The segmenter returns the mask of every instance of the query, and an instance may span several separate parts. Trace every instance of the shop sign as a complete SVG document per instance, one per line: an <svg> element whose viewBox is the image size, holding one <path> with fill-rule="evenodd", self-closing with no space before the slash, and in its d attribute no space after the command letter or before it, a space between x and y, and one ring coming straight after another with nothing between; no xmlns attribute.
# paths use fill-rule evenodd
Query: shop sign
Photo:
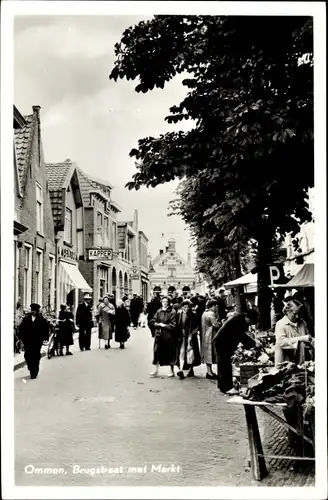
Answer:
<svg viewBox="0 0 328 500"><path fill-rule="evenodd" d="M58 253L58 258L67 259L75 261L77 260L77 255L75 251L70 248L64 247L59 246L57 251Z"/></svg>
<svg viewBox="0 0 328 500"><path fill-rule="evenodd" d="M110 248L105 248L101 249L97 248L90 248L92 249L88 249L88 260L112 260L113 258L113 250Z"/></svg>
<svg viewBox="0 0 328 500"><path fill-rule="evenodd" d="M131 268L131 278L136 280L139 279L140 275L138 267L135 267L135 266Z"/></svg>

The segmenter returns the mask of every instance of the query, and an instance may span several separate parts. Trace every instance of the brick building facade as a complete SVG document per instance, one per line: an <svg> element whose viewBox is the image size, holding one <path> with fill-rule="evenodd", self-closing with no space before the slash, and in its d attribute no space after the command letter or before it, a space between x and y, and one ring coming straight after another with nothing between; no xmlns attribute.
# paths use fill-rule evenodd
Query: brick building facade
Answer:
<svg viewBox="0 0 328 500"><path fill-rule="evenodd" d="M78 264L85 256L84 217L83 203L80 188L76 164L69 159L61 163L47 163L46 167L48 179L54 226L56 245L56 302L58 311L60 304L67 304L72 307L74 313L84 292L92 292L92 287L88 285L80 271Z"/></svg>
<svg viewBox="0 0 328 500"><path fill-rule="evenodd" d="M33 114L23 117L14 106L14 167L16 180L15 187L14 253L14 261L15 265L14 274L14 297L15 305L18 301L27 310L32 302L37 302L46 310L51 311L55 310L55 261L56 253L54 227L48 185L42 146L40 115L40 106L33 106Z"/></svg>

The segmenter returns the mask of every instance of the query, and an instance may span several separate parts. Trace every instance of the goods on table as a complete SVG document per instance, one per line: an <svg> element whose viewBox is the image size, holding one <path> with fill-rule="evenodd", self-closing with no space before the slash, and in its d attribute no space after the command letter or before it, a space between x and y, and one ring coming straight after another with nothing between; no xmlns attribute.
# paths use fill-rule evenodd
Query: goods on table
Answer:
<svg viewBox="0 0 328 500"><path fill-rule="evenodd" d="M279 369L273 368L266 374L260 373L257 378L252 380L252 387L250 387L245 395L246 399L254 401L265 401L273 403L287 403L288 406L292 406L296 403L301 403L314 404L314 374L315 366L314 362L310 361L305 363L301 366L291 363L283 363Z"/></svg>

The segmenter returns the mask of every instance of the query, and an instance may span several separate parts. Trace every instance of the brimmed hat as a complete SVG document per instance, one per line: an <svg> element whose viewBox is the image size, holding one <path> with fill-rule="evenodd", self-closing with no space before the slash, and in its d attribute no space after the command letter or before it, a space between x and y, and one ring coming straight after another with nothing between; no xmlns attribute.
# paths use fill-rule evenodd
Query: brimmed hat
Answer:
<svg viewBox="0 0 328 500"><path fill-rule="evenodd" d="M85 293L87 294L84 294L84 299L92 299L92 297L89 293Z"/></svg>
<svg viewBox="0 0 328 500"><path fill-rule="evenodd" d="M33 311L39 312L39 311L41 307L40 305L36 303L32 303L30 306L30 310Z"/></svg>

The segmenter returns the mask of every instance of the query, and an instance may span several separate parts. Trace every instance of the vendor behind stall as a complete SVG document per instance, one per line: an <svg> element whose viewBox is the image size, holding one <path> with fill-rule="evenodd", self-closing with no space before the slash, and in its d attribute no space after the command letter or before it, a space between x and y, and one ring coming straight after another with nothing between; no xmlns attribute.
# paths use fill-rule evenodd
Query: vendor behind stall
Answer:
<svg viewBox="0 0 328 500"><path fill-rule="evenodd" d="M284 317L276 323L275 332L276 337L275 352L275 366L278 367L282 363L287 361L294 362L297 364L302 364L306 358L306 346L310 346L313 341L305 321L300 317L299 313L302 307L301 303L292 297L288 301L283 309Z"/></svg>
<svg viewBox="0 0 328 500"><path fill-rule="evenodd" d="M218 388L224 393L226 393L230 395L235 393L233 386L232 364L231 357L234 353L239 343L242 343L247 350L257 345L257 341L255 341L246 333L250 325L254 323L254 310L250 310L246 313L239 313L234 315L224 323L214 336L212 340L216 348L217 358Z"/></svg>

